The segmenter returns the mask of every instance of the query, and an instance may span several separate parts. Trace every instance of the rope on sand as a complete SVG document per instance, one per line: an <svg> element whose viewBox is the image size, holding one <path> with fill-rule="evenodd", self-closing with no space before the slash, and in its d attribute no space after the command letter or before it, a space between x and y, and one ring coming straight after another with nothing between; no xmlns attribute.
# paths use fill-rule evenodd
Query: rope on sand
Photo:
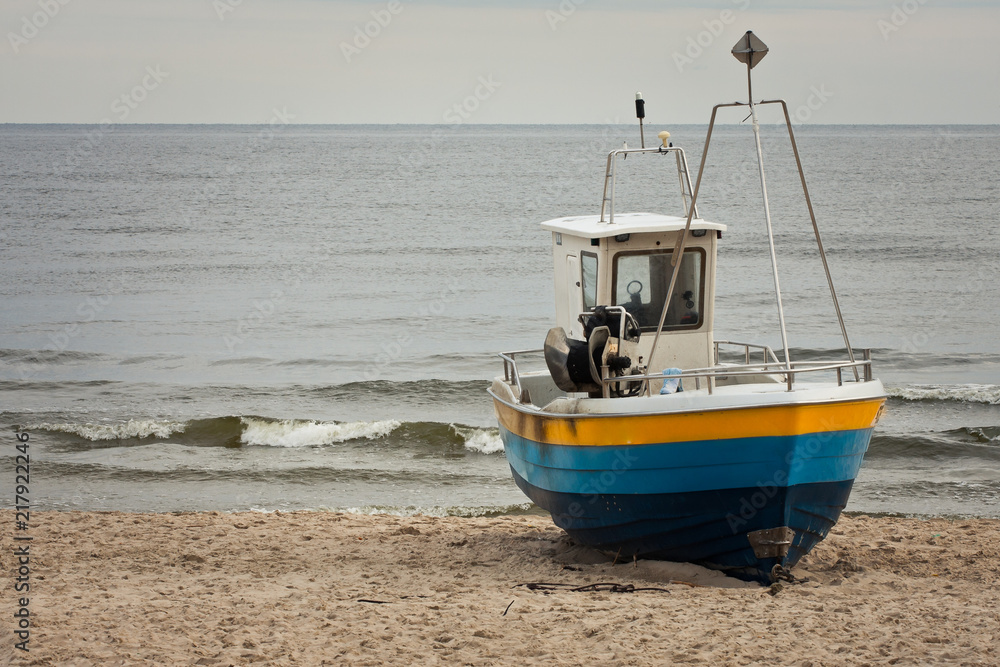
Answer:
<svg viewBox="0 0 1000 667"><path fill-rule="evenodd" d="M565 583L537 582L515 584L512 588L524 587L530 590L539 590L543 591L562 590L573 592L597 592L632 593L646 591L654 591L670 593L667 589L656 587L637 587L632 584L623 584L608 582L589 584L581 586ZM670 580L667 584L681 584L693 587L702 587L697 584L680 581Z"/></svg>

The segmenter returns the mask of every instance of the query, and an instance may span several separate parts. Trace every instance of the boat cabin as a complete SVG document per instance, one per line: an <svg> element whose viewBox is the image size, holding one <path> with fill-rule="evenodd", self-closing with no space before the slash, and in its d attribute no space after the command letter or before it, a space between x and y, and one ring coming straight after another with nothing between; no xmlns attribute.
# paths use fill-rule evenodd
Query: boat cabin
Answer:
<svg viewBox="0 0 1000 667"><path fill-rule="evenodd" d="M649 213L616 214L610 223L597 215L566 217L542 223L542 229L552 232L555 290L556 325L563 328L570 338L586 338L580 315L599 306L620 306L635 319L640 331L635 364L654 373L670 368L691 369L712 366L714 354L713 320L717 242L726 226L693 218L676 284L668 306L654 360L648 359L666 298L673 270L672 258L678 238L685 228L687 218Z"/></svg>

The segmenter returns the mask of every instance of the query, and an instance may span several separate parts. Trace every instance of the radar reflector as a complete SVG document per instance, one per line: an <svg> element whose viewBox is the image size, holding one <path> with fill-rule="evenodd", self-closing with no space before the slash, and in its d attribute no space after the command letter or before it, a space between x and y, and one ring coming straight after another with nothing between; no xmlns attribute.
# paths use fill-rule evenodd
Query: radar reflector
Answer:
<svg viewBox="0 0 1000 667"><path fill-rule="evenodd" d="M755 35L751 31L747 31L732 49L732 54L741 62L747 65L751 69L759 63L768 52L768 47Z"/></svg>

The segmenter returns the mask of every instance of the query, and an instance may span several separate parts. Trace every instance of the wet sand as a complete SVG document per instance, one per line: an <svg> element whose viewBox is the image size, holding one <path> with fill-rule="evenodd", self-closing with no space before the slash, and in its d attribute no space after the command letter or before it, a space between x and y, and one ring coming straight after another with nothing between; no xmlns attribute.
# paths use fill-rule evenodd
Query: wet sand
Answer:
<svg viewBox="0 0 1000 667"><path fill-rule="evenodd" d="M827 540L792 571L799 581L770 588L738 581L696 566L648 561L616 563L574 545L546 517L452 518L369 516L327 513L159 514L32 512L30 530L30 652L14 649L17 601L12 582L13 511L0 512L4 572L0 664L58 665L318 665L322 664L601 665L705 664L710 665L1000 665L1000 521L844 517ZM660 589L633 592L530 590L527 582L575 586L608 583Z"/></svg>

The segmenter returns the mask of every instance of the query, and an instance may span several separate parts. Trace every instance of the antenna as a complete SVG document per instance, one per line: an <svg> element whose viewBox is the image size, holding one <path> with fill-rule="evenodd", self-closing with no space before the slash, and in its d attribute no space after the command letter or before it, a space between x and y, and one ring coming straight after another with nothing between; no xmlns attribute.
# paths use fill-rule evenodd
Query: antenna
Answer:
<svg viewBox="0 0 1000 667"><path fill-rule="evenodd" d="M641 148L645 148L644 141L643 120L645 116L644 103L641 92L637 92L635 101L636 111L636 115L639 120L641 145Z"/></svg>

